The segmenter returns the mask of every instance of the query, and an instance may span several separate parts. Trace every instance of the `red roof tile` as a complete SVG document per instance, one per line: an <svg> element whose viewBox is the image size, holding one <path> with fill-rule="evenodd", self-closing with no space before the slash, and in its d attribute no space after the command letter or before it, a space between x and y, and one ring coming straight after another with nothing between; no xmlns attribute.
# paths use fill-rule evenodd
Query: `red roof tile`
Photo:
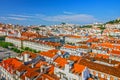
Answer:
<svg viewBox="0 0 120 80"><path fill-rule="evenodd" d="M64 65L67 64L67 60L63 58L59 57L54 61L56 62L58 66L62 67L66 66Z"/></svg>

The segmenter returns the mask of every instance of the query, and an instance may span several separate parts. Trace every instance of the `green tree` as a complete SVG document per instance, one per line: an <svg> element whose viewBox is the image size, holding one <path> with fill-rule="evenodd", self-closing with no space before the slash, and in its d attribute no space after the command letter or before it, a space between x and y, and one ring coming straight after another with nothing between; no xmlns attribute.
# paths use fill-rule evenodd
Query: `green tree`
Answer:
<svg viewBox="0 0 120 80"><path fill-rule="evenodd" d="M29 50L29 47L26 47L23 49L28 50Z"/></svg>
<svg viewBox="0 0 120 80"><path fill-rule="evenodd" d="M82 25L84 26L80 26L80 28L92 28L92 25Z"/></svg>
<svg viewBox="0 0 120 80"><path fill-rule="evenodd" d="M5 37L7 36L0 36L0 41L5 41Z"/></svg>
<svg viewBox="0 0 120 80"><path fill-rule="evenodd" d="M67 23L63 22L60 24L64 25Z"/></svg>
<svg viewBox="0 0 120 80"><path fill-rule="evenodd" d="M0 46L4 48L8 48L10 46L15 46L13 44L8 42L0 41Z"/></svg>

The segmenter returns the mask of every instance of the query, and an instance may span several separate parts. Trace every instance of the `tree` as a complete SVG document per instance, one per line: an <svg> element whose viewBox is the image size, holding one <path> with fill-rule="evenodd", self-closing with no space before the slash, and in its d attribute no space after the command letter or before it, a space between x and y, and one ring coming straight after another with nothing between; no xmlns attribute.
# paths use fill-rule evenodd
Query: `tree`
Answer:
<svg viewBox="0 0 120 80"><path fill-rule="evenodd" d="M34 30L38 31L41 30L37 27L32 29L34 29Z"/></svg>
<svg viewBox="0 0 120 80"><path fill-rule="evenodd" d="M84 26L80 26L80 28L92 28L92 25L82 25Z"/></svg>
<svg viewBox="0 0 120 80"><path fill-rule="evenodd" d="M38 26L41 27L46 27L46 25L40 25L42 26Z"/></svg>
<svg viewBox="0 0 120 80"><path fill-rule="evenodd" d="M26 47L23 49L28 50L29 50L29 47Z"/></svg>
<svg viewBox="0 0 120 80"><path fill-rule="evenodd" d="M67 23L63 22L60 24L64 25Z"/></svg>
<svg viewBox="0 0 120 80"><path fill-rule="evenodd" d="M120 23L120 19L115 19L117 20L112 20L105 23L107 24L116 24Z"/></svg>
<svg viewBox="0 0 120 80"><path fill-rule="evenodd" d="M37 53L37 51L35 50L32 51L35 53Z"/></svg>
<svg viewBox="0 0 120 80"><path fill-rule="evenodd" d="M9 46L13 46L13 44L8 42L0 41L0 46L4 48L8 48Z"/></svg>
<svg viewBox="0 0 120 80"><path fill-rule="evenodd" d="M0 41L5 41L5 37L7 36L0 36Z"/></svg>

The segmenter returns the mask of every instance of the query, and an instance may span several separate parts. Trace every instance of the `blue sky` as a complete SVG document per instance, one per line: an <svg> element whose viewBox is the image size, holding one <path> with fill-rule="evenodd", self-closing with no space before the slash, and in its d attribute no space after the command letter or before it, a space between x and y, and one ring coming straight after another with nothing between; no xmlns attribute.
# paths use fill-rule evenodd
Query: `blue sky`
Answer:
<svg viewBox="0 0 120 80"><path fill-rule="evenodd" d="M120 17L120 8L119 3L120 5L120 0L0 0L0 22L16 24L27 25L34 25L47 24L45 25L59 24L62 22L72 23L77 24L87 24L97 22L104 22L115 19L119 17Z"/></svg>

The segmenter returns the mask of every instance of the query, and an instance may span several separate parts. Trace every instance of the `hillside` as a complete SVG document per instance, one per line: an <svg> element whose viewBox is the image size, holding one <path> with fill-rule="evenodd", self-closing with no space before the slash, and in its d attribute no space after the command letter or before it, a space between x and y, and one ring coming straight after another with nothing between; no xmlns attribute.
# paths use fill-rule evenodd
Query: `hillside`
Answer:
<svg viewBox="0 0 120 80"><path fill-rule="evenodd" d="M115 19L117 20L113 20L111 21L105 23L107 24L116 24L120 23L120 19Z"/></svg>

